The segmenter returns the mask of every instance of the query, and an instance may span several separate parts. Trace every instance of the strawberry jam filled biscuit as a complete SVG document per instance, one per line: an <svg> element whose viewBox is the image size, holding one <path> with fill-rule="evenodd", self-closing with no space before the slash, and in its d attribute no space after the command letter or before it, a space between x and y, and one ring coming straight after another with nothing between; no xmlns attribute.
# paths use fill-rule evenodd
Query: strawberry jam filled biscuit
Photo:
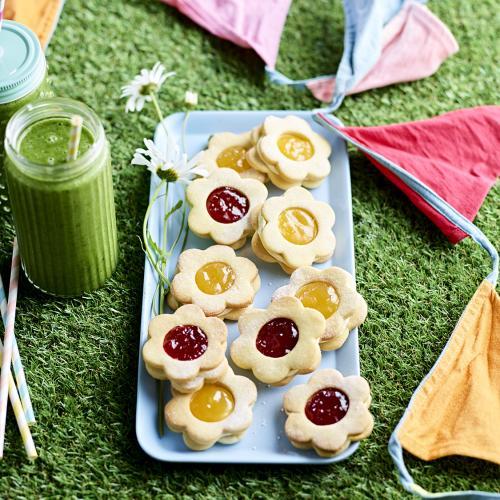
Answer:
<svg viewBox="0 0 500 500"><path fill-rule="evenodd" d="M187 198L192 207L188 219L189 228L195 234L203 238L211 238L217 243L231 246L236 249L244 245L247 237L254 233L254 229L251 223L252 213L258 210L267 197L267 188L260 181L253 179L243 179L233 170L225 168L219 168L208 177L197 179L191 182L187 190Z"/></svg>
<svg viewBox="0 0 500 500"><path fill-rule="evenodd" d="M197 379L203 383L206 374L213 379L212 371L218 369L217 374L222 375L227 364L225 354L227 343L227 328L221 319L207 317L198 306L189 304L180 308L173 314L164 314L154 317L150 322L148 330L149 339L145 344L142 351L146 369L153 378L160 380L169 380L180 385L190 383Z"/></svg>
<svg viewBox="0 0 500 500"><path fill-rule="evenodd" d="M321 351L319 347L319 340L324 333L325 321L321 313L309 308L305 308L299 300L293 297L285 297L271 303L267 309L253 309L241 316L238 322L240 336L232 343L230 351L233 362L241 368L251 370L256 378L262 382L273 385L285 385L297 374L311 373L319 364L321 359Z"/></svg>
<svg viewBox="0 0 500 500"><path fill-rule="evenodd" d="M284 396L284 409L288 417L285 424L285 432L290 441L295 447L304 449L313 448L321 457L331 457L337 455L346 449L352 441L358 441L367 437L371 434L373 427L373 418L369 410L371 399L370 389L366 380L358 376L350 376L344 377L339 371L332 369L317 371L306 384L294 386Z"/></svg>

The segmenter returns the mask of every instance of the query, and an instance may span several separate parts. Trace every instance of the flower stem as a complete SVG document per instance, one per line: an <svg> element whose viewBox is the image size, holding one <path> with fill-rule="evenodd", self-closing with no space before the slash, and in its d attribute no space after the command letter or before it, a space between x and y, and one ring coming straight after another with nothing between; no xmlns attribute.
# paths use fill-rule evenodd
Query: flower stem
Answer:
<svg viewBox="0 0 500 500"><path fill-rule="evenodd" d="M164 385L162 380L157 380L157 403L158 401L157 409L158 407L157 418L158 430L161 438L164 434L163 408L164 404L163 394L164 390L163 384Z"/></svg>
<svg viewBox="0 0 500 500"><path fill-rule="evenodd" d="M168 219L164 217L163 224L162 240L161 249L166 251L167 245L167 235ZM161 315L164 311L166 288L163 283L160 288L160 300L159 309ZM168 212L168 202L169 184L167 181L165 189L164 209L166 215ZM167 269L167 261L165 258L161 266L162 275L164 276Z"/></svg>
<svg viewBox="0 0 500 500"><path fill-rule="evenodd" d="M157 114L159 121L161 124L165 133L167 138L168 138L168 132L164 122L164 118L160 108L159 103L157 99L156 93L150 90L149 95L151 96L153 105Z"/></svg>
<svg viewBox="0 0 500 500"><path fill-rule="evenodd" d="M187 154L185 142L185 139L187 124L190 112L191 111L187 110L184 115L183 123L182 128L182 137L181 135L182 146L183 152Z"/></svg>

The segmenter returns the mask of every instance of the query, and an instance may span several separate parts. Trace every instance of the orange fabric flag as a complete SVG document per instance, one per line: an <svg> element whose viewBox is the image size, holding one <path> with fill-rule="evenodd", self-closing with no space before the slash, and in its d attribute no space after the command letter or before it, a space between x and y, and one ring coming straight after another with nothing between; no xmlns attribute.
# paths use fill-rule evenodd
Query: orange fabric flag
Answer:
<svg viewBox="0 0 500 500"><path fill-rule="evenodd" d="M5 18L19 22L27 26L36 33L42 46L46 47L55 28L63 5L63 0L6 0L5 11Z"/></svg>
<svg viewBox="0 0 500 500"><path fill-rule="evenodd" d="M462 455L494 462L500 465L500 297L490 282L485 280L478 289L466 308L437 364L415 395L407 414L397 434L403 448L424 461L451 455Z"/></svg>

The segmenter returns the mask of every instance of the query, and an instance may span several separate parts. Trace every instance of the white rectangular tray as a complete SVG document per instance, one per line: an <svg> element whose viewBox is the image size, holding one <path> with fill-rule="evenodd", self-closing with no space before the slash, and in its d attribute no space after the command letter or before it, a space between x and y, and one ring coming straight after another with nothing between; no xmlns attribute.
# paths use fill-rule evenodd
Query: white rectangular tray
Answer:
<svg viewBox="0 0 500 500"><path fill-rule="evenodd" d="M305 382L309 376L297 376L288 386L275 388L257 382L258 398L254 408L253 423L241 441L232 445L217 444L210 449L200 452L192 451L185 446L181 435L171 432L165 426L165 435L161 438L157 429L157 404L156 383L146 372L141 353L139 353L136 431L139 444L146 453L158 460L176 462L306 464L329 463L347 459L357 448L357 442L334 458L320 458L313 451L296 449L288 441L284 433L285 414L281 411L283 394L293 385ZM272 111L201 111L190 114L185 137L189 157L206 147L209 136L214 133L228 131L239 133L246 131L259 124L269 115L284 116L291 114L304 118L312 125L313 129L325 137L332 145L332 172L322 185L312 191L315 198L329 203L335 211L336 221L334 228L337 244L333 258L318 267L339 266L354 274L354 254L351 194L349 164L345 144L339 137L334 137L313 121L310 112ZM255 307L266 308L274 290L288 282L289 277L275 264L267 264L255 258L248 243L237 253L253 260L258 266L262 284L254 303ZM358 337L355 329L341 349L330 352L323 352L321 368L336 368L346 375L359 375ZM146 259L145 267L140 344L140 352L146 340L148 324L151 317L151 304L156 284L155 274ZM178 113L166 118L164 122L169 134L176 142L180 141L184 114ZM162 229L163 204L158 202L152 216L150 228L159 242ZM205 248L215 243L189 234L187 247ZM155 132L155 143L161 148L165 146L165 132L160 124ZM226 322L229 330L228 346L238 334L237 322ZM269 185L270 196L279 195L282 191ZM170 387L165 383L165 402L170 398ZM235 372L252 378L251 373L235 368ZM177 254L172 257L172 271L177 260ZM151 193L155 187L152 180Z"/></svg>

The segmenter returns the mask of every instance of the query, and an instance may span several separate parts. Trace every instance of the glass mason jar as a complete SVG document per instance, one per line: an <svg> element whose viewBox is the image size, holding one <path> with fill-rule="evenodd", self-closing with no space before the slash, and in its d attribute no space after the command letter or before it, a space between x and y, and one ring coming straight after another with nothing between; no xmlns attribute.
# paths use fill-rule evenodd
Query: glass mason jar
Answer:
<svg viewBox="0 0 500 500"><path fill-rule="evenodd" d="M15 226L24 270L31 282L42 291L59 296L74 296L99 288L110 276L116 267L118 251L114 200L109 147L101 122L93 111L84 104L65 98L51 98L36 101L20 109L9 121L5 135L5 169ZM82 117L88 149L74 160L57 162L47 161L43 155L43 149L58 141L67 148L71 118L74 114ZM30 159L22 154L22 142L29 139L31 146ZM56 135L51 125L55 123L62 130L60 138Z"/></svg>
<svg viewBox="0 0 500 500"><path fill-rule="evenodd" d="M39 98L50 97L51 93L47 80L47 67L45 57L37 37L30 29L20 23L5 20L0 33L0 141L3 145L4 132L7 122L14 113L23 106Z"/></svg>

